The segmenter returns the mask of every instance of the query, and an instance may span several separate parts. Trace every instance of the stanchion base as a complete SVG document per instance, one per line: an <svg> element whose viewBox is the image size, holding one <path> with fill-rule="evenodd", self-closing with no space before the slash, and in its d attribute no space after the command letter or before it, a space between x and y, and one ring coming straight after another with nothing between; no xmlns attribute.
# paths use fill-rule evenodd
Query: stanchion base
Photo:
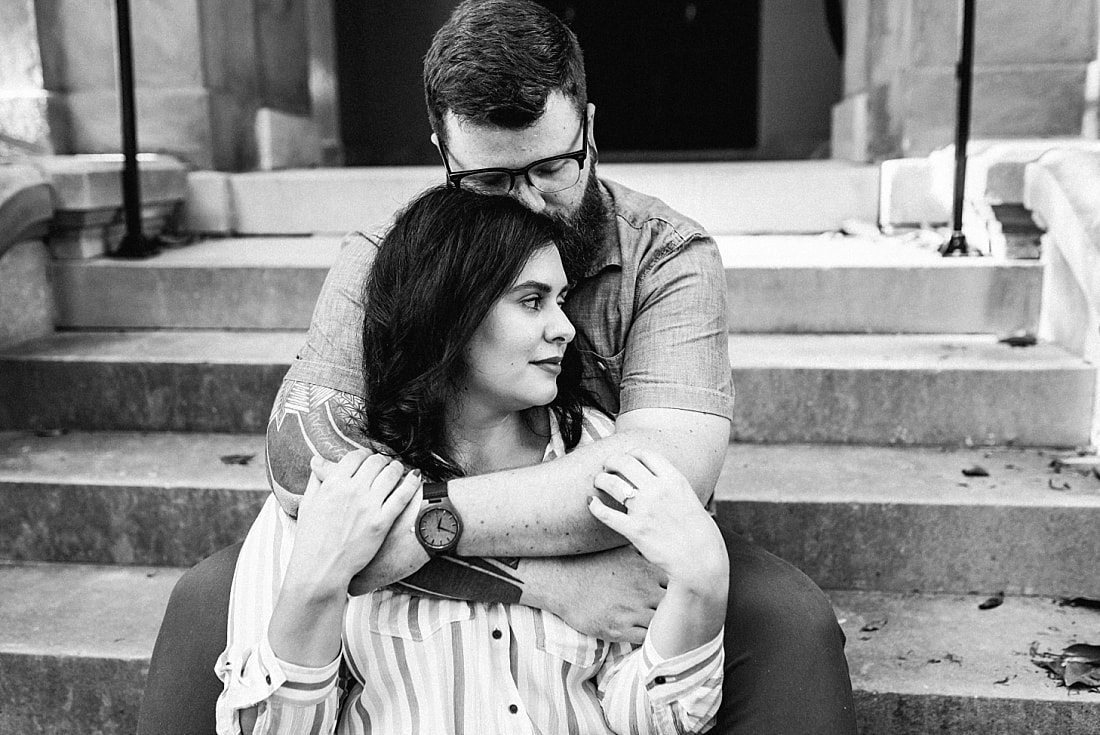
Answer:
<svg viewBox="0 0 1100 735"><path fill-rule="evenodd" d="M953 256L965 256L969 255L969 249L965 235L960 231L954 231L951 236L939 249L939 253L944 257Z"/></svg>
<svg viewBox="0 0 1100 735"><path fill-rule="evenodd" d="M158 254L163 246L159 238L154 237L149 238L141 234L134 235L126 233L123 237L117 250L108 253L108 257L123 259L142 259L151 257Z"/></svg>

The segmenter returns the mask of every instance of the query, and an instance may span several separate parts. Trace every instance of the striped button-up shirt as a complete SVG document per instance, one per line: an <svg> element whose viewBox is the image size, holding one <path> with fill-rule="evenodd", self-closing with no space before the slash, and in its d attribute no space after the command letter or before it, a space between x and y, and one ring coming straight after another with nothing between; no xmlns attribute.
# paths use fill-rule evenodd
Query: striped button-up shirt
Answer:
<svg viewBox="0 0 1100 735"><path fill-rule="evenodd" d="M232 590L227 647L215 668L225 687L218 701L218 734L239 733L239 710L260 704L255 733L424 733L495 733L555 735L559 733L702 733L711 727L721 699L723 653L721 634L693 651L664 659L647 640L640 646L608 642L580 633L553 614L522 605L482 603L419 597L387 590L349 598L344 617L342 655L326 667L306 668L280 660L272 651L265 632L293 546L295 523L271 496L261 512L242 547ZM613 431L611 421L592 412L585 423L582 444ZM565 452L556 425L544 459L550 460Z"/></svg>

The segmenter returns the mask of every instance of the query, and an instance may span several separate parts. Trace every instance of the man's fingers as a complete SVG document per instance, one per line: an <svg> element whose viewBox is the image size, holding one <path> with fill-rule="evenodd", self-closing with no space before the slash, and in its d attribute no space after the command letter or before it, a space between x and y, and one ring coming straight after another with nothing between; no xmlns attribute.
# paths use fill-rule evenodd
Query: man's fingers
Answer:
<svg viewBox="0 0 1100 735"><path fill-rule="evenodd" d="M646 627L634 626L624 632L623 642L639 645L643 643L647 634L648 630Z"/></svg>

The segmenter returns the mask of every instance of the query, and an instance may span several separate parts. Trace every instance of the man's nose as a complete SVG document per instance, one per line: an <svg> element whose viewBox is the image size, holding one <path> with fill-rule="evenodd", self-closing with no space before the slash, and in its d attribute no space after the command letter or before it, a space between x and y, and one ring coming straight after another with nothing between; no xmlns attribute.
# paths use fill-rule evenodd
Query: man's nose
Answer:
<svg viewBox="0 0 1100 735"><path fill-rule="evenodd" d="M524 176L517 176L510 195L522 203L528 209L537 213L542 213L546 208L546 203L542 193L529 184Z"/></svg>

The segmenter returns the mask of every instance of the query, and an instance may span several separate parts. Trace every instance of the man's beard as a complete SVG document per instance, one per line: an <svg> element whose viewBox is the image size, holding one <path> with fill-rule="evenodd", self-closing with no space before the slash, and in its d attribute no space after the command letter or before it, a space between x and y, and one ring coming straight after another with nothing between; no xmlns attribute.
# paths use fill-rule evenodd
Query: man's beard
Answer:
<svg viewBox="0 0 1100 735"><path fill-rule="evenodd" d="M576 211L567 215L550 215L565 230L568 242L561 248L564 268L570 280L574 280L582 276L603 248L608 216L607 208L603 200L598 180L593 166L589 172L581 202Z"/></svg>

